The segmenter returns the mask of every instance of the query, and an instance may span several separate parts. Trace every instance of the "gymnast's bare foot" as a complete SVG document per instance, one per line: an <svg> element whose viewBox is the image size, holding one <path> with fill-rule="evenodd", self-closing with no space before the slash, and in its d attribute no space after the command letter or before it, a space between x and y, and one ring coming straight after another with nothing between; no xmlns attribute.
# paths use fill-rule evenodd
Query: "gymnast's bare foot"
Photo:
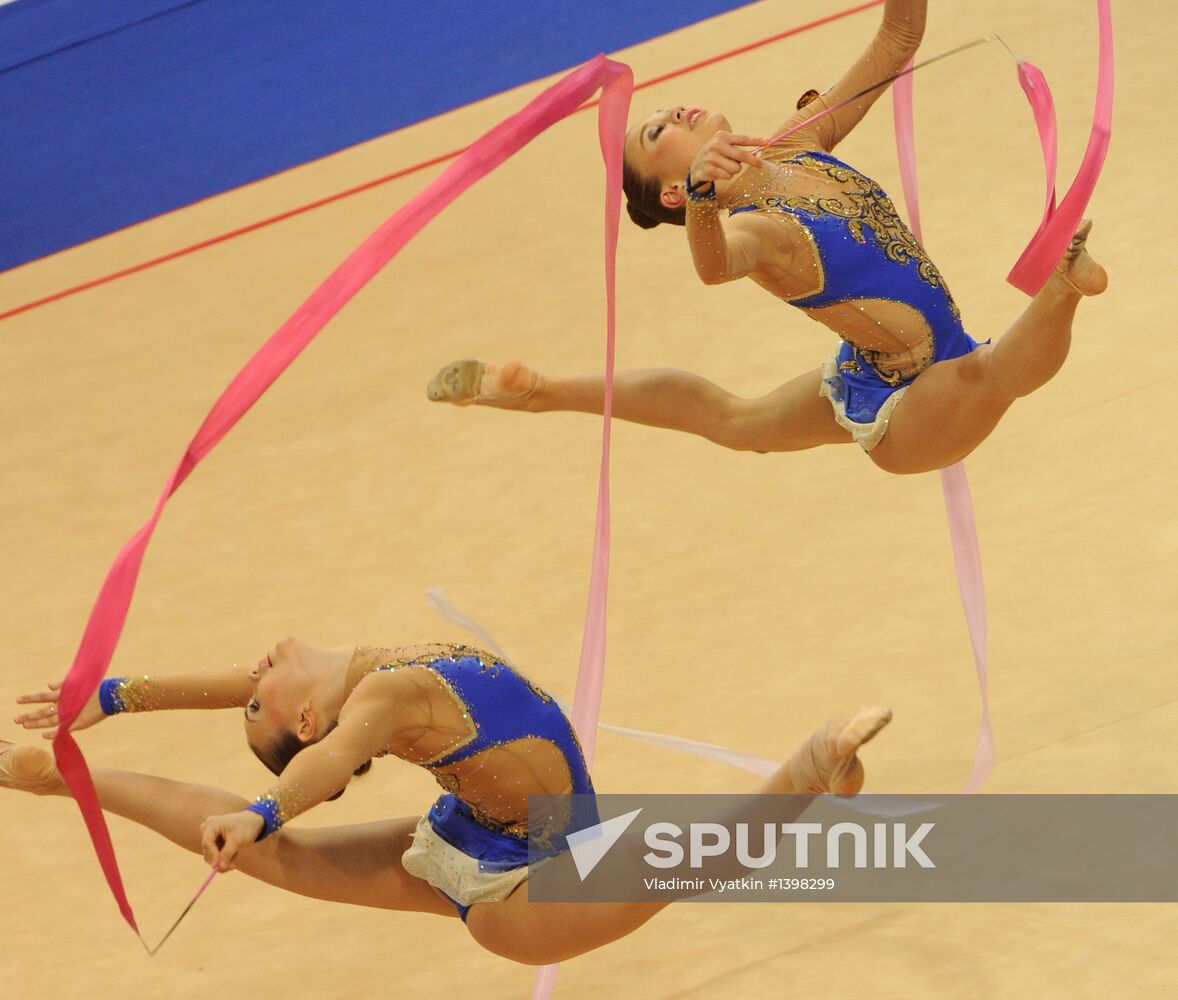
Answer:
<svg viewBox="0 0 1178 1000"><path fill-rule="evenodd" d="M511 408L521 407L534 393L539 379L538 375L516 360L504 363L461 360L443 366L430 381L427 387L427 397L433 401L443 401L462 406L475 404Z"/></svg>
<svg viewBox="0 0 1178 1000"><path fill-rule="evenodd" d="M45 748L22 745L0 740L0 787L26 791L39 795L59 794L65 791L65 785L55 765L52 754Z"/></svg>
<svg viewBox="0 0 1178 1000"><path fill-rule="evenodd" d="M1092 259L1086 248L1086 240L1092 228L1091 220L1083 219L1056 269L1056 274L1074 290L1084 296L1098 295L1104 292L1108 283L1107 273L1103 267Z"/></svg>
<svg viewBox="0 0 1178 1000"><path fill-rule="evenodd" d="M864 768L857 755L857 749L870 740L891 721L892 713L890 709L879 707L862 708L852 716L829 721L813 733L804 745L791 756L785 767L785 772L797 792L807 794L831 793L841 796L852 796L858 793L864 783Z"/></svg>

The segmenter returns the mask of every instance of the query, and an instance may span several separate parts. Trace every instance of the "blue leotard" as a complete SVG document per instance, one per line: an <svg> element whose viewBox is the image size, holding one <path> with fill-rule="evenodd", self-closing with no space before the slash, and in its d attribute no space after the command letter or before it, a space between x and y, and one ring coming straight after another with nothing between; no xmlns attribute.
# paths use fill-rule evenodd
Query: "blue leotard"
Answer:
<svg viewBox="0 0 1178 1000"><path fill-rule="evenodd" d="M373 670L419 667L429 670L457 701L471 725L471 735L440 756L422 764L447 791L433 804L427 818L436 835L478 862L481 871L504 871L526 866L530 860L527 820L504 822L491 815L486 802L467 799L445 769L491 749L524 740L541 741L556 747L568 775L570 795L593 795L593 785L572 725L554 699L505 663L477 649L456 644L444 652L434 652L381 664ZM544 845L538 848L535 830L531 843L531 860L565 851L567 828L547 832ZM595 817L584 815L586 800L577 800L577 827L597 822ZM468 908L454 902L464 920Z"/></svg>
<svg viewBox="0 0 1178 1000"><path fill-rule="evenodd" d="M783 212L795 218L812 240L821 277L819 290L788 301L799 308L813 309L861 299L892 300L914 308L923 316L931 331L931 345L896 356L861 348L844 341L837 357L841 397L848 417L857 423L870 424L887 398L933 363L970 353L979 345L964 331L958 310L940 274L916 238L900 219L891 200L878 184L826 152L802 152L777 161L835 181L840 187L833 197L765 196L730 209L729 215L752 211Z"/></svg>

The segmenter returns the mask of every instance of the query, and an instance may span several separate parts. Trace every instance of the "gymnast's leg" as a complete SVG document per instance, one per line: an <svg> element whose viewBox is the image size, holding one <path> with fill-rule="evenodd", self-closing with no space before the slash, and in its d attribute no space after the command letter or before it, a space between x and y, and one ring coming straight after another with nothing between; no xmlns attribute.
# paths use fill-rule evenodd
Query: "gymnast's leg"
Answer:
<svg viewBox="0 0 1178 1000"><path fill-rule="evenodd" d="M473 937L484 947L497 954L525 964L545 964L566 960L621 938L640 927L669 903L529 903L526 880L505 901L473 905L466 923ZM890 709L866 708L848 718L829 721L812 735L758 791L761 795L797 795L783 801L779 821L792 822L809 804L804 796L828 792L850 797L861 789L865 773L856 751L891 721ZM635 844L637 856L644 849Z"/></svg>
<svg viewBox="0 0 1178 1000"><path fill-rule="evenodd" d="M1059 267L1013 325L994 345L984 345L968 355L933 365L914 380L892 414L886 435L869 454L880 467L893 473L918 473L946 467L964 458L988 436L1015 399L1029 394L1049 381L1063 365L1070 347L1072 320L1082 297L1101 294L1107 286L1106 271L1087 254L1085 242L1092 223L1083 221Z"/></svg>
<svg viewBox="0 0 1178 1000"><path fill-rule="evenodd" d="M692 373L672 369L626 370L614 375L613 416L627 421L690 433L735 450L766 452L805 450L822 444L850 442L850 435L835 422L830 404L819 396L820 375L818 369L797 378L766 395L752 399L741 398ZM604 402L604 376L550 377L533 371L518 362L496 363L461 361L444 366L428 385L428 398L463 405L475 404L533 412L568 411L602 414Z"/></svg>
<svg viewBox="0 0 1178 1000"><path fill-rule="evenodd" d="M266 883L312 898L389 909L418 911L453 916L456 910L423 881L404 872L400 858L411 842L411 834L417 823L416 817L334 828L285 828L239 856L237 869ZM221 790L143 774L106 769L94 769L93 777L102 808L153 830L187 850L201 854L200 827L205 817L238 811L248 804L245 799ZM19 746L0 740L0 786L53 795L70 795L46 748Z"/></svg>

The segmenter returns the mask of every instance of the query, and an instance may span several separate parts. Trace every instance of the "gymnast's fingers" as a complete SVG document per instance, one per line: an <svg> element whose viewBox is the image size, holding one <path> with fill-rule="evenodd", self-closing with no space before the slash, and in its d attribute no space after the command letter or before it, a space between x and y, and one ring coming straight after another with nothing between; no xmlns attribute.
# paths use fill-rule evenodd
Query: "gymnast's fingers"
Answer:
<svg viewBox="0 0 1178 1000"><path fill-rule="evenodd" d="M58 726L57 706L53 704L14 716L14 722L27 729L40 729Z"/></svg>
<svg viewBox="0 0 1178 1000"><path fill-rule="evenodd" d="M720 131L716 133L716 137L736 146L748 146L757 147L764 146L768 141L767 139L754 137L744 134L737 134Z"/></svg>
<svg viewBox="0 0 1178 1000"><path fill-rule="evenodd" d="M765 162L756 151L756 147L761 147L766 144L766 140L742 134L733 134L721 132L716 134L717 146L725 155L731 159L757 167L763 167ZM750 150L741 147L755 147Z"/></svg>
<svg viewBox="0 0 1178 1000"><path fill-rule="evenodd" d="M220 868L220 855L221 831L220 826L215 817L209 817L201 823L201 852L204 859L211 867Z"/></svg>
<svg viewBox="0 0 1178 1000"><path fill-rule="evenodd" d="M746 145L755 145L757 141L751 137L723 132L719 132L701 147L691 167L690 175L694 181L729 180L739 173L742 163L762 167L764 162L753 152L741 146Z"/></svg>
<svg viewBox="0 0 1178 1000"><path fill-rule="evenodd" d="M58 700L62 686L62 682L49 682L47 686L48 690L21 695L16 698L17 704L54 703Z"/></svg>
<svg viewBox="0 0 1178 1000"><path fill-rule="evenodd" d="M725 154L720 148L712 147L702 151L692 166L691 175L693 181L712 181L718 179L728 180L735 176L741 168L737 160Z"/></svg>

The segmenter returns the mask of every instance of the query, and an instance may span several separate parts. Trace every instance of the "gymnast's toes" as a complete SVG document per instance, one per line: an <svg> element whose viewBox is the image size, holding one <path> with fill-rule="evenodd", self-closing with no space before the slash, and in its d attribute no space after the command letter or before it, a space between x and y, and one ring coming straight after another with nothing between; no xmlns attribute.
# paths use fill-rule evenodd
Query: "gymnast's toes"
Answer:
<svg viewBox="0 0 1178 1000"><path fill-rule="evenodd" d="M474 404L512 408L522 406L534 393L539 380L537 375L517 360L503 363L462 360L443 366L427 386L427 397L434 401L443 401L464 406Z"/></svg>
<svg viewBox="0 0 1178 1000"><path fill-rule="evenodd" d="M892 710L884 707L870 707L860 709L856 714L844 722L835 737L833 750L838 755L853 753L862 745L873 738L892 720Z"/></svg>
<svg viewBox="0 0 1178 1000"><path fill-rule="evenodd" d="M864 744L869 741L891 721L892 713L890 709L879 707L862 709L840 726L832 727L831 742L834 755L833 765L827 784L830 792L838 796L849 797L858 794L864 784L865 776L864 767L856 751Z"/></svg>
<svg viewBox="0 0 1178 1000"><path fill-rule="evenodd" d="M64 784L54 762L52 755L47 749L22 745L0 740L0 787L26 791L41 795L51 794L63 790Z"/></svg>
<svg viewBox="0 0 1178 1000"><path fill-rule="evenodd" d="M459 360L443 366L434 376L427 385L427 396L431 401L448 402L458 405L470 405L478 401L481 383L486 367L483 362L475 360Z"/></svg>
<svg viewBox="0 0 1178 1000"><path fill-rule="evenodd" d="M864 769L856 751L881 731L892 719L892 710L881 707L862 708L852 716L831 720L814 732L803 746L791 756L786 766L791 783L798 792L805 794L831 793L848 797L858 793L864 782Z"/></svg>
<svg viewBox="0 0 1178 1000"><path fill-rule="evenodd" d="M1057 268L1057 274L1076 291L1085 296L1099 295L1107 289L1108 279L1106 270L1091 257L1087 250L1086 242L1092 227L1091 219L1082 219Z"/></svg>

